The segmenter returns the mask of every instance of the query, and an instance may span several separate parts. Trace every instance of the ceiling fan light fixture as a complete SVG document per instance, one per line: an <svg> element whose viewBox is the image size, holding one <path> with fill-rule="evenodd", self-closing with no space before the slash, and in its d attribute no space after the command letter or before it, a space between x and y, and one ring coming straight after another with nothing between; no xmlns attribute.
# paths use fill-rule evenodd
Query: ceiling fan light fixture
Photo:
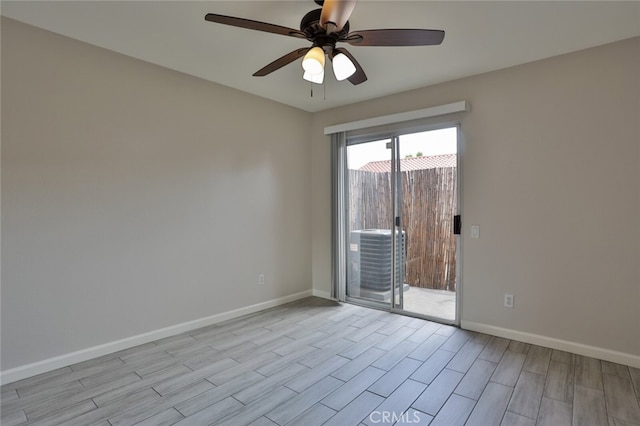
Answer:
<svg viewBox="0 0 640 426"><path fill-rule="evenodd" d="M317 84L322 84L324 79L324 71L318 74L312 74L306 71L305 71L303 75L303 79L310 82Z"/></svg>
<svg viewBox="0 0 640 426"><path fill-rule="evenodd" d="M325 60L325 54L323 49L317 46L309 50L305 56L302 62L302 66L306 73L314 75L323 74L324 70Z"/></svg>
<svg viewBox="0 0 640 426"><path fill-rule="evenodd" d="M334 75L338 81L342 81L350 77L356 72L356 68L352 61L343 53L339 53L332 58L333 67Z"/></svg>

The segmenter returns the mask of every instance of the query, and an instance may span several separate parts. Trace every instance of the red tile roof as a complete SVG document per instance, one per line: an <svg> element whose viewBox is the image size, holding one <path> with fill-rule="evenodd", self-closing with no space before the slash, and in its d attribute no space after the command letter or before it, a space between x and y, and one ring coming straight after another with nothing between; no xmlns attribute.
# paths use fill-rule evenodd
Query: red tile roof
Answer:
<svg viewBox="0 0 640 426"><path fill-rule="evenodd" d="M448 167L456 167L456 154L447 154L445 155L428 156L405 158L400 160L401 171L417 170ZM360 170L381 173L391 172L391 161L389 160L380 161L370 162L361 167Z"/></svg>

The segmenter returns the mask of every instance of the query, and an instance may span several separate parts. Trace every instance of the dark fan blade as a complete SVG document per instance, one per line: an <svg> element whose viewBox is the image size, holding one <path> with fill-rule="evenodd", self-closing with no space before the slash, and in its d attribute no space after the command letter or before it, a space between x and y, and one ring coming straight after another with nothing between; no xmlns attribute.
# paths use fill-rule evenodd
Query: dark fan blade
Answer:
<svg viewBox="0 0 640 426"><path fill-rule="evenodd" d="M272 62L253 74L253 76L265 76L275 71L288 64L305 55L311 48L302 48L293 51L279 58Z"/></svg>
<svg viewBox="0 0 640 426"><path fill-rule="evenodd" d="M345 41L354 46L416 46L437 45L442 43L445 33L441 30L415 29L379 29L375 30L353 31L340 40Z"/></svg>
<svg viewBox="0 0 640 426"><path fill-rule="evenodd" d="M341 31L340 30L344 27L355 7L357 0L324 0L320 20L320 24L328 33ZM328 27L326 24L333 24L336 28Z"/></svg>
<svg viewBox="0 0 640 426"><path fill-rule="evenodd" d="M219 23L232 26L254 30L271 33L301 38L306 38L306 35L301 31L290 28L272 24L240 18L210 13L205 16L205 20L210 22Z"/></svg>
<svg viewBox="0 0 640 426"><path fill-rule="evenodd" d="M355 73L351 76L347 78L352 84L357 85L362 83L366 81L367 77L363 69L350 52L343 48L336 48L333 52L333 56L339 53L342 53L349 58L356 68Z"/></svg>

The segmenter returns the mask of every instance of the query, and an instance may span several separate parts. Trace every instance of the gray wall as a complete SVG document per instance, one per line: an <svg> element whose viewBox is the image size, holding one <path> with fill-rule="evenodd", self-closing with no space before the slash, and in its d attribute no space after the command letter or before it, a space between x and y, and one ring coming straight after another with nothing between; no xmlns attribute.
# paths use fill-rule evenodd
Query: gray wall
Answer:
<svg viewBox="0 0 640 426"><path fill-rule="evenodd" d="M640 117L640 39L636 38L604 46L315 114L312 126L312 230L313 286L318 291L328 292L330 279L330 180L329 139L322 134L325 126L463 100L469 101L472 109L463 117L462 192L464 234L462 245L463 321L539 335L640 356ZM515 309L503 309L503 293L515 294ZM468 238L471 224L481 225L481 239Z"/></svg>
<svg viewBox="0 0 640 426"><path fill-rule="evenodd" d="M310 114L2 18L2 370L292 294L310 289ZM258 286L257 275L266 274L266 285Z"/></svg>

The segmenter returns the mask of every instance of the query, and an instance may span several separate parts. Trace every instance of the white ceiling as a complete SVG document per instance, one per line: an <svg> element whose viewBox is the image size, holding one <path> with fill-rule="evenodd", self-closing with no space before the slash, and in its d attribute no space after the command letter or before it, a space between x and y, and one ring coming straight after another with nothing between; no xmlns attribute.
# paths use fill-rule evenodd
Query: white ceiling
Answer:
<svg viewBox="0 0 640 426"><path fill-rule="evenodd" d="M203 18L207 12L236 16L297 28L303 15L318 6L311 0L267 1L108 1L1 1L2 15L130 56L309 111L317 111L507 67L640 35L640 2L584 1L436 1L360 0L350 19L351 30L383 28L425 28L446 30L443 45L423 47L357 47L345 45L365 69L370 80L355 87L346 81L338 82L327 72L326 87L314 85L314 98L310 96L310 83L304 81L299 60L265 77L251 77L254 72L273 60L308 43L303 40L206 22Z"/></svg>

